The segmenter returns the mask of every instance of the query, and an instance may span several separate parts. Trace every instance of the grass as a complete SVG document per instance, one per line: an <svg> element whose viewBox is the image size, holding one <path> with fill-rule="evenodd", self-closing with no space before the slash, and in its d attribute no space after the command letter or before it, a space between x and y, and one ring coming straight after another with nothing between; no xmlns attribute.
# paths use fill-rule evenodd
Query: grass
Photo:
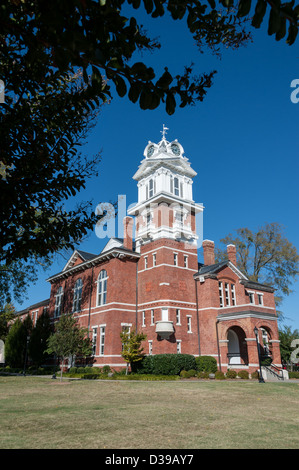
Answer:
<svg viewBox="0 0 299 470"><path fill-rule="evenodd" d="M260 384L255 381L206 381L146 382L118 381L62 381L36 377L0 377L0 449L213 449L294 449L299 447L299 383L272 383Z"/></svg>

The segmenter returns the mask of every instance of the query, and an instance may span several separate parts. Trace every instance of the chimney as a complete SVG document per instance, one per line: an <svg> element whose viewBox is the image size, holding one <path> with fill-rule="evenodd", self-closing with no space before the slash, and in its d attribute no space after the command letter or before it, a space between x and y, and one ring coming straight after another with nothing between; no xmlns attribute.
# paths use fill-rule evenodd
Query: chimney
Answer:
<svg viewBox="0 0 299 470"><path fill-rule="evenodd" d="M126 216L123 221L124 225L124 241L123 245L125 249L133 250L133 218L128 216Z"/></svg>
<svg viewBox="0 0 299 470"><path fill-rule="evenodd" d="M204 240L202 244L204 253L204 265L210 265L215 264L214 244L214 242L210 240Z"/></svg>
<svg viewBox="0 0 299 470"><path fill-rule="evenodd" d="M229 261L233 263L235 265L237 265L236 250L236 249L235 245L231 244L230 244L228 245L227 246L227 252Z"/></svg>

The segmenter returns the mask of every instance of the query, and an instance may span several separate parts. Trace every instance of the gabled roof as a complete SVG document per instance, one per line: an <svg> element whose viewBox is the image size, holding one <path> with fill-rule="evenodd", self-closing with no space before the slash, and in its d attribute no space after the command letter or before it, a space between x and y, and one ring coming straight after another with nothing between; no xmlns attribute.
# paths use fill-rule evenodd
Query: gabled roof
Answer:
<svg viewBox="0 0 299 470"><path fill-rule="evenodd" d="M63 272L71 267L72 267L78 258L79 256L83 263L84 262L90 260L97 256L98 255L93 254L83 251L79 250L75 250L63 269Z"/></svg>
<svg viewBox="0 0 299 470"><path fill-rule="evenodd" d="M46 306L49 305L50 299L46 299L42 301L41 301L30 306L25 309L22 310L15 313L17 314L14 315L21 315L30 311L31 310L36 309L42 306Z"/></svg>
<svg viewBox="0 0 299 470"><path fill-rule="evenodd" d="M224 260L224 261L219 262L212 265L203 265L199 267L199 271L194 276L195 278L204 277L206 277L215 274L225 267L228 267L232 269L232 270L241 280L248 281L248 278L232 263L228 260Z"/></svg>

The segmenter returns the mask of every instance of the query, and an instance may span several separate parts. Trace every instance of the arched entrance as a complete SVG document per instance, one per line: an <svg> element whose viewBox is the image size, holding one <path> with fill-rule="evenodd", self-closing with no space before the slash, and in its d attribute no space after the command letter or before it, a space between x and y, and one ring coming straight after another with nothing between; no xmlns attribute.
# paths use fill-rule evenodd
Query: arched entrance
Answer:
<svg viewBox="0 0 299 470"><path fill-rule="evenodd" d="M246 336L242 328L237 326L229 328L227 333L228 347L228 365L241 365L248 364L248 360L247 345L245 340Z"/></svg>

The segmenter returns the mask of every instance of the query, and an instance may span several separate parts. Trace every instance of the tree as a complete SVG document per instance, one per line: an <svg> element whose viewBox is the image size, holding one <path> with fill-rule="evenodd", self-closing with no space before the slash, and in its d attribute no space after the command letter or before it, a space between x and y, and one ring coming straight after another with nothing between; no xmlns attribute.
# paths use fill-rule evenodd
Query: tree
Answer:
<svg viewBox="0 0 299 470"><path fill-rule="evenodd" d="M141 346L141 342L145 340L147 336L142 333L136 333L135 330L130 331L126 330L121 333L120 334L123 349L121 354L123 358L127 363L126 370L126 376L130 365L135 362L139 362L144 356L143 352L143 348Z"/></svg>
<svg viewBox="0 0 299 470"><path fill-rule="evenodd" d="M289 326L284 325L282 329L279 329L280 350L282 362L287 364L290 363L290 359L291 355L294 350L291 346L292 345L292 341L296 339L298 340L299 338L299 331L296 329L292 331L291 327Z"/></svg>
<svg viewBox="0 0 299 470"><path fill-rule="evenodd" d="M76 319L70 314L64 314L55 325L55 332L47 339L47 349L44 351L49 354L54 354L61 359L61 374L60 378L62 381L62 373L67 359L71 356L80 356L84 357L89 356L92 352L92 343L88 335L88 329L79 327Z"/></svg>
<svg viewBox="0 0 299 470"><path fill-rule="evenodd" d="M5 261L0 262L0 305L4 305L6 303L10 304L13 300L22 303L26 294L28 285L37 281L39 274L38 266L39 267L45 270L50 266L52 260L50 256L48 256L43 259L32 258L26 262L20 259L6 264Z"/></svg>
<svg viewBox="0 0 299 470"><path fill-rule="evenodd" d="M24 366L27 344L27 337L30 336L32 329L32 321L29 315L28 315L23 322L18 318L16 320L12 325L7 336L5 344L5 359L6 363L12 367L20 368Z"/></svg>
<svg viewBox="0 0 299 470"><path fill-rule="evenodd" d="M47 354L45 353L45 349L47 345L47 341L50 336L53 332L53 329L48 311L46 310L37 318L36 324L32 331L29 344L29 354L30 358L34 365L39 366L43 364L47 358Z"/></svg>
<svg viewBox="0 0 299 470"><path fill-rule="evenodd" d="M275 299L277 307L281 303L284 295L288 295L292 292L291 288L291 284L299 273L299 257L296 247L290 242L286 238L283 231L283 226L277 223L270 223L260 227L255 233L247 228L241 228L236 230L236 235L230 234L219 241L224 244L235 244L237 253L237 265L242 272L247 276L249 280L272 286L276 291ZM216 258L219 260L227 258L226 250L218 248L216 251Z"/></svg>
<svg viewBox="0 0 299 470"><path fill-rule="evenodd" d="M81 0L65 2L54 0L47 2L36 0L7 0L1 3L0 24L0 76L5 86L5 103L0 105L0 212L1 220L0 241L0 262L9 268L13 261L44 257L63 248L72 248L93 228L95 220L89 203L81 203L77 208L66 210L63 203L84 188L86 180L97 168L99 156L83 160L78 149L91 126L101 105L113 97L114 93L121 97L127 96L132 103L138 103L141 109L156 109L162 102L168 114L173 114L177 105L183 107L203 100L212 83L215 71L194 76L192 65L185 67L181 74L173 76L167 67L158 78L154 69L139 61L134 61L134 53L141 51L155 51L161 44L150 38L134 16L126 17L123 12L130 7L137 13L144 6L147 15L153 19L169 14L176 21L186 20L188 30L201 49L206 46L219 55L222 47L236 48L247 43L251 35L246 30L252 8L256 6L252 22L253 27L260 27L266 12L270 9L269 34L275 34L278 40L285 36L288 24L288 44L294 43L298 28L298 7L292 2L283 4L278 0L273 1L257 0L241 0L238 4L232 0L222 0L217 3L213 0Z"/></svg>
<svg viewBox="0 0 299 470"><path fill-rule="evenodd" d="M2 340L5 342L7 336L9 331L9 322L15 318L15 309L13 305L11 304L0 305L0 340Z"/></svg>

